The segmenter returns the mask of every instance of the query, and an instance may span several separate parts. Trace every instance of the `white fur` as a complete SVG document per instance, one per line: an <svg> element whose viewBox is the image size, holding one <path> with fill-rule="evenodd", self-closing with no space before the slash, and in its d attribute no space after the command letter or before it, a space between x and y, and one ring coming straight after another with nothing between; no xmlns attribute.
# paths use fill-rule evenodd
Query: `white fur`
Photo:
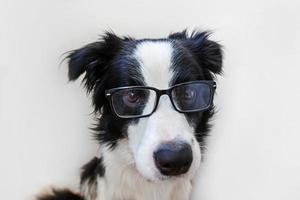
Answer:
<svg viewBox="0 0 300 200"><path fill-rule="evenodd" d="M98 178L98 194L97 200L188 200L190 195L191 185L190 179L182 178L172 180L168 180L156 182L149 181L142 176L137 170L134 163L134 160L129 148L128 140L122 139L124 140L119 141L116 147L113 151L109 150L107 147L103 148L104 160L103 160L106 170L105 178Z"/></svg>
<svg viewBox="0 0 300 200"><path fill-rule="evenodd" d="M105 177L98 179L98 195L97 200L188 200L190 195L192 178L200 164L201 156L200 148L193 133L193 129L187 121L184 115L174 110L168 95L161 96L157 110L149 117L140 119L138 123L129 125L127 132L129 138L120 140L113 151L109 150L107 146L102 146L103 163L105 167ZM149 41L141 43L137 47L134 56L138 61L141 67L141 71L145 81L148 86L155 87L159 89L167 89L170 85L173 74L171 69L172 63L173 48L170 42L164 41ZM185 142L191 145L193 153L193 161L189 170L186 174L176 178L170 178L163 176L155 166L153 158L153 154L159 144L173 140Z"/></svg>

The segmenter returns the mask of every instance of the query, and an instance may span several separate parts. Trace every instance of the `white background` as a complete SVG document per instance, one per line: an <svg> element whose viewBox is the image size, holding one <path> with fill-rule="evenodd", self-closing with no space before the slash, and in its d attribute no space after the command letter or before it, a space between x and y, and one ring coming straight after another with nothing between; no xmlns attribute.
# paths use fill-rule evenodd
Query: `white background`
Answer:
<svg viewBox="0 0 300 200"><path fill-rule="evenodd" d="M151 37L163 37L171 32L180 31L186 28L192 29L214 30L213 39L220 41L225 47L224 75L218 78L218 93L216 99L218 112L213 121L215 125L208 142L208 151L203 165L197 190L198 200L300 200L300 130L299 126L300 100L300 36L300 1L249 0L205 1L198 0L146 1L140 0L128 1L72 0L32 1L0 0L0 170L0 191L1 199L19 200L27 198L48 185L68 186L77 187L80 166L97 153L97 146L88 129L92 123L90 100L78 82L68 84L66 64L59 65L63 53L93 41L105 30L112 30L117 34L134 36L138 38Z"/></svg>

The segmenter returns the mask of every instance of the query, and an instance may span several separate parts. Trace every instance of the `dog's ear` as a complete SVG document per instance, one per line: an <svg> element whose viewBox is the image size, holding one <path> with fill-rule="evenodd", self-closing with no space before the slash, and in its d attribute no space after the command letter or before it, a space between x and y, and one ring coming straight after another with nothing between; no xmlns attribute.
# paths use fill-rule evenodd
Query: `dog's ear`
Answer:
<svg viewBox="0 0 300 200"><path fill-rule="evenodd" d="M73 81L77 79L80 75L85 73L83 80L89 93L95 86L96 82L101 81L105 78L105 73L107 72L110 62L119 50L120 50L123 40L117 36L112 33L107 32L103 36L99 41L89 44L79 49L72 51L67 57L69 61L68 63L69 73L68 71L69 80Z"/></svg>
<svg viewBox="0 0 300 200"><path fill-rule="evenodd" d="M113 59L122 47L124 41L129 40L129 38L121 38L112 33L106 32L99 41L89 44L79 49L73 51L67 56L68 62L68 72L69 80L72 81L76 80L80 75L84 74L83 82L86 88L88 93L93 92L93 103L95 107L95 110L100 110L105 100L104 96L106 85L105 85L107 78L107 73Z"/></svg>
<svg viewBox="0 0 300 200"><path fill-rule="evenodd" d="M186 30L183 31L178 33L174 33L169 35L169 38L172 39L180 40L185 47L189 50L190 50L192 54L196 60L199 64L201 66L208 69L211 72L215 74L220 74L222 71L222 61L223 59L222 46L216 42L208 39L210 35L210 32L199 32L195 31L193 32L189 35Z"/></svg>

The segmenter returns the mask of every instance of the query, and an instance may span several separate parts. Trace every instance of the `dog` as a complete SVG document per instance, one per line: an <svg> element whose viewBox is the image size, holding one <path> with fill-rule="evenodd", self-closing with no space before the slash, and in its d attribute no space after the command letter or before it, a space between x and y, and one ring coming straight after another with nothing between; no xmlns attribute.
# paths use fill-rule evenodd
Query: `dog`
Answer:
<svg viewBox="0 0 300 200"><path fill-rule="evenodd" d="M69 190L53 190L52 194L40 196L39 200L189 200L193 189L193 180L202 160L205 144L205 139L210 129L210 120L214 113L213 99L216 87L215 76L222 73L222 46L209 38L210 32L195 31L190 34L185 31L170 34L168 37L160 39L136 39L129 37L120 37L111 32L105 32L99 40L69 53L67 57L68 61L68 77L72 82L83 75L82 80L86 89L92 96L94 111L97 121L96 127L93 128L94 135L100 146L100 154L82 167L80 186L80 192L76 193Z"/></svg>

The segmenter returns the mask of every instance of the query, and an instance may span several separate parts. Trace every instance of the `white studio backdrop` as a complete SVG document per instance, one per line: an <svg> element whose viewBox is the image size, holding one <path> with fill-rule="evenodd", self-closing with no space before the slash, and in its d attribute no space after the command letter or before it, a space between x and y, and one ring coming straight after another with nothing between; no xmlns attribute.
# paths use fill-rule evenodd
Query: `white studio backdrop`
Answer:
<svg viewBox="0 0 300 200"><path fill-rule="evenodd" d="M212 0L208 1L194 0L151 1L135 0L126 1L70 0L34 1L0 0L0 179L0 191L1 199L19 200L27 198L46 186L51 185L77 187L80 167L97 153L97 146L88 129L92 123L90 100L78 82L68 84L66 64L59 65L63 53L94 41L105 30L113 30L116 34L133 36L138 38L151 37L163 37L171 32L180 31L185 28L215 31L213 38L224 45L225 56L223 77L218 77L218 90L216 100L218 111L213 121L214 127L208 140L208 149L199 178L199 186L196 191L197 200L300 200L300 130L299 126L300 100L300 54L300 1L296 0L274 1L275 0L222 1Z"/></svg>

